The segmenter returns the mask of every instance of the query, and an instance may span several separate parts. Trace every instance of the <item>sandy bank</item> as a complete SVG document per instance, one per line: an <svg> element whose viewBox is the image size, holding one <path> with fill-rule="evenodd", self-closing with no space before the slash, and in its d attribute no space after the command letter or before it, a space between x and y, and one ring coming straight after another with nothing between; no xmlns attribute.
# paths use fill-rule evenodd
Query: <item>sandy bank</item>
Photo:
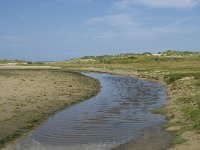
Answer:
<svg viewBox="0 0 200 150"><path fill-rule="evenodd" d="M79 74L58 70L23 70L1 69L0 72L0 114L0 146L14 138L23 134L30 130L50 115L64 108L69 105L85 99L90 97L94 95L98 92L99 88L99 83L94 79L89 78Z"/></svg>

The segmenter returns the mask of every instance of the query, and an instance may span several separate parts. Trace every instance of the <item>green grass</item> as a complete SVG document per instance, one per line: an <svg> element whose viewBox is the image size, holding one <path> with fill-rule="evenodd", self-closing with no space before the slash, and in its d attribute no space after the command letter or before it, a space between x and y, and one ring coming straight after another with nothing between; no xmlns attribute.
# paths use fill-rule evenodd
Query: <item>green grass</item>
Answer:
<svg viewBox="0 0 200 150"><path fill-rule="evenodd" d="M184 104L182 107L182 110L184 113L186 121L188 122L187 127L188 128L192 130L200 131L200 95L195 95L197 96L186 98L183 100Z"/></svg>
<svg viewBox="0 0 200 150"><path fill-rule="evenodd" d="M165 81L167 84L171 84L177 80L181 79L185 77L193 77L195 79L200 79L200 73L199 72L193 73L194 72L189 72L183 73L185 72L181 73L183 72L179 73L172 74L174 73L167 75L164 76Z"/></svg>
<svg viewBox="0 0 200 150"><path fill-rule="evenodd" d="M173 146L182 144L186 142L188 140L186 140L181 136L181 132L177 132L173 134L175 134L174 140L173 138L172 143Z"/></svg>

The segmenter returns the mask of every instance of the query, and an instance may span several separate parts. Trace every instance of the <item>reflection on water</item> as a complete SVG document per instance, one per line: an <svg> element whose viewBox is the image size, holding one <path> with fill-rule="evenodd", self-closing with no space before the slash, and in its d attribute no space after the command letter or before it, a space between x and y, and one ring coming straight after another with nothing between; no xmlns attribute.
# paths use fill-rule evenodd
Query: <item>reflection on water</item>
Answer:
<svg viewBox="0 0 200 150"><path fill-rule="evenodd" d="M166 97L165 93L165 89L162 85L155 83L136 79L129 77L104 74L90 73L85 74L99 80L101 84L102 88L99 94L89 100L76 105L56 114L52 117L30 136L17 144L16 149L33 149L37 147L40 149L59 149L66 149L66 147L69 149L108 149L114 145L127 141L127 140L137 138L145 128L157 126L165 122L164 118L159 115L151 114L150 110L163 104Z"/></svg>

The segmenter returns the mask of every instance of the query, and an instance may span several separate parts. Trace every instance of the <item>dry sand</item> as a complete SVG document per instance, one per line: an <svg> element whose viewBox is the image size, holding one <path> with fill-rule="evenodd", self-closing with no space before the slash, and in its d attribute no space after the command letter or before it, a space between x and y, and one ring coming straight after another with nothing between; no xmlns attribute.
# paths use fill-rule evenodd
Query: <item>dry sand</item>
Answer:
<svg viewBox="0 0 200 150"><path fill-rule="evenodd" d="M90 97L94 95L98 92L99 88L99 83L94 79L89 78L79 74L58 70L20 70L4 69L0 69L0 121L0 146L17 137L30 130L50 115L64 108L69 105L85 99Z"/></svg>

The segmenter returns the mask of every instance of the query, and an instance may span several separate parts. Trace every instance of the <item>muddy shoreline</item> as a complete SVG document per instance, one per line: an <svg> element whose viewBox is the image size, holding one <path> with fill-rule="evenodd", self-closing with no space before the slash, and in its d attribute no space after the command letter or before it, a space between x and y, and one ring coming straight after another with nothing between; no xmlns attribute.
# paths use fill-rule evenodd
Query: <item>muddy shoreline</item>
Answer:
<svg viewBox="0 0 200 150"><path fill-rule="evenodd" d="M156 127L158 128L150 128L145 130L142 135L139 139L132 140L120 145L115 148L111 149L114 150L148 150L165 150L170 147L172 136L171 134L170 134L161 127Z"/></svg>

